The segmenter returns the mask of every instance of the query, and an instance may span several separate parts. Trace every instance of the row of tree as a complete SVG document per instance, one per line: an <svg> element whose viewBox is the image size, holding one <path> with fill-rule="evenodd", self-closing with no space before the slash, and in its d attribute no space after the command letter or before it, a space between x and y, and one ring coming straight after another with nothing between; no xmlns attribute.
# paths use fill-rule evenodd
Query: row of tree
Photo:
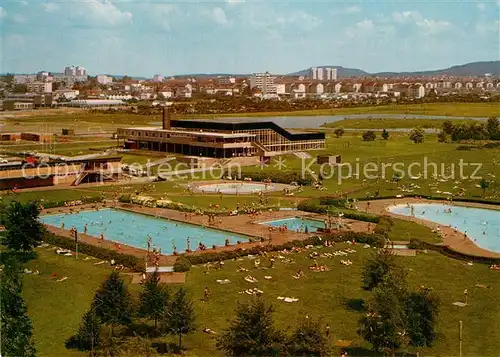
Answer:
<svg viewBox="0 0 500 357"><path fill-rule="evenodd" d="M500 140L500 123L498 117L490 117L485 124L477 121L461 122L457 124L453 124L453 122L449 120L443 122L442 129L438 139L443 142L447 140L449 136L452 141L467 140Z"/></svg>

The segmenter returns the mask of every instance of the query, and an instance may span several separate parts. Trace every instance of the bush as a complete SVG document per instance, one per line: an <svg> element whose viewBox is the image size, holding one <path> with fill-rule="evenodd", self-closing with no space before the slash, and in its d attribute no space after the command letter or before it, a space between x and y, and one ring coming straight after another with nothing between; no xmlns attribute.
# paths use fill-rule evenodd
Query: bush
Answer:
<svg viewBox="0 0 500 357"><path fill-rule="evenodd" d="M342 137L344 133L345 132L343 127L339 127L334 130L334 133L338 139L339 138Z"/></svg>
<svg viewBox="0 0 500 357"><path fill-rule="evenodd" d="M374 233L384 236L386 238L388 238L388 235L394 223L393 219L387 216L380 216L379 221L374 230Z"/></svg>
<svg viewBox="0 0 500 357"><path fill-rule="evenodd" d="M124 203L130 203L131 201L131 194L125 194L121 195L118 199L119 202Z"/></svg>
<svg viewBox="0 0 500 357"><path fill-rule="evenodd" d="M332 206L345 208L347 203L347 200L345 199L341 199L330 197L321 197L319 200L319 204L322 205Z"/></svg>
<svg viewBox="0 0 500 357"><path fill-rule="evenodd" d="M174 271L177 272L185 272L190 270L191 264L189 260L184 256L179 256L181 257L178 257L174 264Z"/></svg>
<svg viewBox="0 0 500 357"><path fill-rule="evenodd" d="M115 252L115 251L83 242L78 242L78 251L83 254L99 258L105 260L114 260L117 265L124 265L124 266L139 272L143 272L145 268L143 259L132 255ZM75 243L73 239L59 236L45 230L44 235L44 242L66 249L73 250L75 249Z"/></svg>
<svg viewBox="0 0 500 357"><path fill-rule="evenodd" d="M374 141L376 138L376 133L374 131L370 130L363 132L362 137L363 141Z"/></svg>

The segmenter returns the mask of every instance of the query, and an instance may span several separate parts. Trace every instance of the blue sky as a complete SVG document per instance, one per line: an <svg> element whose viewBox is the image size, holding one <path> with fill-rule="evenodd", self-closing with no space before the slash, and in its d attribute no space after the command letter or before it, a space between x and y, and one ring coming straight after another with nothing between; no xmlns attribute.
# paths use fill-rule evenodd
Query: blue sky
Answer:
<svg viewBox="0 0 500 357"><path fill-rule="evenodd" d="M245 73L269 70L273 73L287 73L317 65L338 65L363 69L370 72L436 69L479 60L498 60L500 56L500 1L365 1L270 1L236 0L219 1L75 0L54 1L26 0L16 1L0 0L0 11L2 50L0 61L0 72L28 73L40 70L61 71L68 65L83 65L93 75L101 73L126 74L150 77L155 74L206 73L222 72Z"/></svg>

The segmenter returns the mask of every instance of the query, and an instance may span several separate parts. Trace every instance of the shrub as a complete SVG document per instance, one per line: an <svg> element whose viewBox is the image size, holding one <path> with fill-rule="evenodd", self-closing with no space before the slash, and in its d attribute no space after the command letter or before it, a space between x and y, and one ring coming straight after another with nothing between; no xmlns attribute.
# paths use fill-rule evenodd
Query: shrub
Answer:
<svg viewBox="0 0 500 357"><path fill-rule="evenodd" d="M334 130L334 133L338 139L339 138L342 137L344 133L345 132L343 127L339 127Z"/></svg>
<svg viewBox="0 0 500 357"><path fill-rule="evenodd" d="M122 203L131 203L131 194L124 194L119 197L118 201Z"/></svg>
<svg viewBox="0 0 500 357"><path fill-rule="evenodd" d="M377 225L374 230L374 233L384 236L386 238L388 238L388 235L394 223L393 219L387 216L381 216Z"/></svg>
<svg viewBox="0 0 500 357"><path fill-rule="evenodd" d="M189 260L184 256L179 256L181 257L178 257L174 264L174 271L177 272L185 272L190 270L191 264Z"/></svg>
<svg viewBox="0 0 500 357"><path fill-rule="evenodd" d="M415 127L410 133L409 138L415 143L423 143L424 139L424 131L419 127Z"/></svg>
<svg viewBox="0 0 500 357"><path fill-rule="evenodd" d="M365 131L362 136L363 141L374 141L376 138L376 133L374 131L370 130L366 131Z"/></svg>

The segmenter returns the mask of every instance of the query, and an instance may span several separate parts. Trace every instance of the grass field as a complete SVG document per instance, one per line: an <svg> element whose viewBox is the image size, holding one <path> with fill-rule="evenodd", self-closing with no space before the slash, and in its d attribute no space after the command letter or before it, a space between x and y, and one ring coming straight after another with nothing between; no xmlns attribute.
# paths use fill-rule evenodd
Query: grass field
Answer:
<svg viewBox="0 0 500 357"><path fill-rule="evenodd" d="M440 119L400 119L378 118L373 118L369 119L347 119L327 124L326 127L333 128L342 127L346 129L390 129L413 128L418 126L424 128L440 129L445 121ZM451 120L454 125L455 125L467 120Z"/></svg>
<svg viewBox="0 0 500 357"><path fill-rule="evenodd" d="M332 346L338 340L352 340L350 355L372 356L368 346L356 334L356 324L362 313L362 303L370 294L361 289L361 269L363 262L371 255L371 250L358 246L355 253L349 256L354 265L347 267L341 265L339 257L318 259L318 264L327 264L330 268L330 272L316 273L310 272L308 267L313 261L307 256L310 252L288 255L295 262L287 264L278 259L274 269L253 269L253 261L245 258L242 262L226 261L222 270L205 274L201 267L193 267L187 276L186 285L194 299L198 325L198 331L184 339L187 355L193 357L222 356L216 349L213 336L202 333L201 329L208 327L219 333L226 327L238 301L248 301L252 298L238 293L246 289L256 287L264 291L264 299L276 307L275 317L280 328L290 329L301 316L308 315L320 318L324 324L329 323L332 327ZM441 299L441 311L438 324L439 337L434 347L419 351L426 356L449 356L458 354L458 321L462 320L464 325L464 355L473 356L497 357L500 349L500 336L494 327L500 316L500 306L497 302L500 285L499 273L479 264L473 266L430 252L416 257L398 258L408 271L408 284L414 288L423 285L433 287ZM39 255L37 259L29 263L29 267L41 271L39 276L26 275L24 281L24 293L34 325L36 346L40 357L82 357L88 355L64 348L64 341L75 332L83 314L88 307L95 291L110 270L92 264L95 260L86 261L57 255L50 249L38 248ZM453 306L453 302L463 299L463 289L468 289L470 304L464 308ZM289 304L276 300L278 296L296 297L300 301ZM211 299L207 302L200 301L205 285L211 290ZM242 279L249 273L259 280L258 284L250 284ZM301 268L307 277L298 281L291 277ZM57 284L51 276L55 272L59 277L68 276L68 280ZM216 279L229 279L232 283L225 285L216 284ZM235 272L239 266L249 269L250 273ZM141 288L136 285L128 285L134 293ZM339 244L335 249L343 249L348 245ZM317 251L331 251L333 248L321 248ZM482 284L491 288L479 288L475 284ZM272 280L264 280L265 275L272 275ZM262 265L268 267L268 262L264 259Z"/></svg>
<svg viewBox="0 0 500 357"><path fill-rule="evenodd" d="M5 125L1 130L17 132L21 130L26 131L51 132L60 134L62 128L75 129L76 133L80 134L92 132L110 132L125 126L146 126L152 123L160 121L160 115L114 114L95 114L83 110L61 111L50 110L46 112L42 111L35 111L31 113L15 113L11 115L0 117L0 124ZM307 116L364 114L368 116L372 114L408 114L471 117L479 117L500 116L500 111L498 103L428 103L424 104L396 105L387 105L331 109L325 109L283 112L247 113L239 114L207 115L203 114L181 116L177 118L206 118L243 116L254 117L283 116Z"/></svg>

